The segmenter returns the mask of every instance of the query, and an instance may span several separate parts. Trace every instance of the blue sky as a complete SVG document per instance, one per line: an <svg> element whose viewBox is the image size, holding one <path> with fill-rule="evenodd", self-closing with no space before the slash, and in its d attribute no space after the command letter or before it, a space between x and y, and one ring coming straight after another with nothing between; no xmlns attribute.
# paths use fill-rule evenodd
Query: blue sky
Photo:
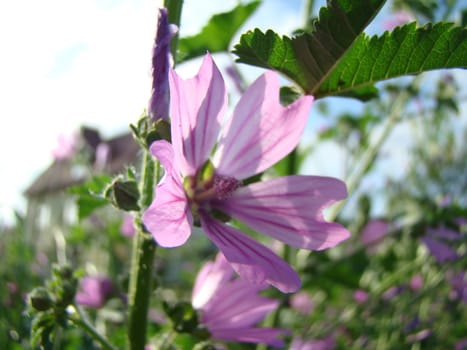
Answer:
<svg viewBox="0 0 467 350"><path fill-rule="evenodd" d="M0 40L2 47L0 62L0 113L4 132L0 142L1 149L0 156L0 223L11 215L11 208L25 209L21 193L40 172L52 161L52 151L60 134L70 135L83 124L97 127L106 137L128 130L128 125L136 120L146 106L150 87L150 63L151 49L156 23L156 10L161 2L154 0L82 0L78 1L50 0L17 0L0 2ZM302 19L300 15L301 0L265 0L251 20L247 22L240 32L257 27L264 29L274 28L278 33L287 34L300 25ZM212 14L230 9L237 4L236 0L214 1L185 0L180 32L182 36L195 34ZM327 161L329 152L338 160L339 154L335 147L323 149L309 165L307 172L324 175L339 176L339 167ZM326 123L315 111L310 119L308 131L314 132ZM192 76L200 63L196 59L188 64L178 68L181 75ZM240 64L240 68L252 80L263 71ZM231 62L224 56L215 58L221 67ZM358 102L351 105L359 109ZM317 7L325 1L317 1Z"/></svg>
<svg viewBox="0 0 467 350"><path fill-rule="evenodd" d="M0 40L2 47L0 62L0 113L4 132L0 140L0 222L11 219L12 208L24 210L24 202L21 193L30 183L52 160L52 152L60 134L70 135L84 123L99 128L104 135L109 136L128 130L128 125L137 119L147 104L150 85L150 57L156 22L156 10L161 2L152 0L86 0L74 1L52 0L16 0L0 2ZM297 22L299 1L266 0L250 27L258 26L264 29L273 26L286 34ZM237 2L233 0L213 1L186 0L182 20L181 35L195 34L212 14L232 8ZM191 76L197 61L180 69ZM274 23L272 14L281 13L281 23Z"/></svg>

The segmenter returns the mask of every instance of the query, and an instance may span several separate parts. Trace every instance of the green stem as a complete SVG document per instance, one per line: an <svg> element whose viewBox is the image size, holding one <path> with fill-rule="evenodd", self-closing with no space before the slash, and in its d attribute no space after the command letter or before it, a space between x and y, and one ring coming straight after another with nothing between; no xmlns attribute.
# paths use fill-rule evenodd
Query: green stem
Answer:
<svg viewBox="0 0 467 350"><path fill-rule="evenodd" d="M348 194L349 197L357 188L369 168L376 159L379 152L382 146L399 120L403 109L409 97L408 91L402 91L397 97L394 102L393 107L381 134L374 144L370 147L362 157L360 163L354 172L346 182ZM345 201L341 201L333 207L328 216L328 220L331 221L335 220L345 203Z"/></svg>
<svg viewBox="0 0 467 350"><path fill-rule="evenodd" d="M138 221L138 230L134 237L128 299L129 306L127 342L127 349L132 350L143 350L146 343L146 339L147 319L150 297L153 287L153 269L156 245L151 235L144 231L141 221L140 215L136 220ZM140 207L142 211L149 206L152 200L155 180L155 163L150 153L145 149L142 167Z"/></svg>
<svg viewBox="0 0 467 350"><path fill-rule="evenodd" d="M180 29L180 23L183 4L183 0L164 0L164 6L168 11L168 15L169 23L176 25ZM171 40L171 52L174 59L174 66L177 61L176 56L177 58L177 50L178 46L179 30Z"/></svg>
<svg viewBox="0 0 467 350"><path fill-rule="evenodd" d="M310 26L312 14L313 14L314 0L304 0L303 17L303 28L306 30L311 30Z"/></svg>
<svg viewBox="0 0 467 350"><path fill-rule="evenodd" d="M69 320L82 329L88 334L106 350L116 350L117 348L115 347L104 337L89 323L87 319L84 315L83 312L79 306L75 304L74 306L78 314L78 317L70 316Z"/></svg>

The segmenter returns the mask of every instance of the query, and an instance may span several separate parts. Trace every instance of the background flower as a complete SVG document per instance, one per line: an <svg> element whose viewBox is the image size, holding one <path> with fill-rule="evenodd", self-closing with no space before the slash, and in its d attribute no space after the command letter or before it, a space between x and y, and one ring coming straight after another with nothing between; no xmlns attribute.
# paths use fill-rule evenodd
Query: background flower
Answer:
<svg viewBox="0 0 467 350"><path fill-rule="evenodd" d="M234 271L223 255L219 252L215 261L206 263L200 271L196 279L192 297L193 307L201 311L201 321L208 329L213 339L255 343L262 343L274 346L283 346L283 342L279 337L287 333L287 330L271 328L258 328L254 325L263 320L269 312L278 307L279 301L263 297L258 294L265 286L252 285L247 281L234 276Z"/></svg>

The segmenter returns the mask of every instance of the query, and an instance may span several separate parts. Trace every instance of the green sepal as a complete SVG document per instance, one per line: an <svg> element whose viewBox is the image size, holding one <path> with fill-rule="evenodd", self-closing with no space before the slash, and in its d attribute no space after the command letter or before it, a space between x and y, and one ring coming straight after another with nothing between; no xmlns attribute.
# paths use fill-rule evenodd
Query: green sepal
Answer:
<svg viewBox="0 0 467 350"><path fill-rule="evenodd" d="M203 165L199 171L197 176L198 180L198 183L200 183L204 185L208 185L212 183L214 179L215 173L215 168L213 164L210 160L207 160Z"/></svg>
<svg viewBox="0 0 467 350"><path fill-rule="evenodd" d="M109 185L105 191L104 195L106 199L110 201L114 206L120 209L127 211L138 211L139 209L138 200L139 202L139 195L138 184L133 180L123 180L120 178L118 178Z"/></svg>
<svg viewBox="0 0 467 350"><path fill-rule="evenodd" d="M37 311L46 311L52 308L52 307L54 303L53 298L51 294L46 287L35 287L29 295L29 303L32 308Z"/></svg>
<svg viewBox="0 0 467 350"><path fill-rule="evenodd" d="M198 314L191 304L187 302L179 302L174 304L170 304L166 302L163 302L163 308L166 314L172 321L174 330L180 333L188 333L193 334L198 328Z"/></svg>
<svg viewBox="0 0 467 350"><path fill-rule="evenodd" d="M165 120L160 119L156 122L153 128L149 130L145 137L145 140L147 148L149 148L151 144L155 141L161 140L165 140L169 142L170 144L171 140L171 134L170 123Z"/></svg>

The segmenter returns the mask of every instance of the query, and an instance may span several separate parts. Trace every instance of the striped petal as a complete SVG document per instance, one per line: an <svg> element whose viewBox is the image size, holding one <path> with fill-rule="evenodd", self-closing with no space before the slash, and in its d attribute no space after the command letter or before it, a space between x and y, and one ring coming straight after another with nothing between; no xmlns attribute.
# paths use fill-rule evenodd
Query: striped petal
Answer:
<svg viewBox="0 0 467 350"><path fill-rule="evenodd" d="M233 276L234 271L231 266L222 254L218 253L215 262L209 262L205 264L198 274L196 278L192 294L192 304L195 309L203 308L213 297Z"/></svg>
<svg viewBox="0 0 467 350"><path fill-rule="evenodd" d="M216 142L227 104L227 98L224 81L217 67L208 53L204 59L198 75L191 79L183 80L172 70L169 76L171 103L172 142L174 146L176 161L176 166L184 176L189 175L194 175L196 171L208 158Z"/></svg>
<svg viewBox="0 0 467 350"><path fill-rule="evenodd" d="M223 253L234 269L239 275L252 283L261 285L267 283L272 285L284 293L288 293L296 291L300 286L300 280L296 272L284 261L267 248L248 237L235 228L226 225L212 218L204 212L200 212L201 223L203 228L208 236L213 242Z"/></svg>
<svg viewBox="0 0 467 350"><path fill-rule="evenodd" d="M211 329L224 328L244 328L252 326L265 318L268 313L278 307L279 301L271 299L256 294L264 288L253 285L248 281L240 278L238 278L224 284L213 296L209 303L203 309L203 316L202 321Z"/></svg>
<svg viewBox="0 0 467 350"><path fill-rule="evenodd" d="M142 220L148 231L151 232L154 238L159 245L165 247L173 247L183 245L191 234L191 228L193 220L180 178L173 167L174 154L172 145L165 141L156 141L151 146L151 153L160 160L165 169L165 174L160 184L156 187L155 198L147 210L143 213Z"/></svg>
<svg viewBox="0 0 467 350"><path fill-rule="evenodd" d="M266 72L252 84L242 96L235 108L232 116L227 122L221 133L221 137L213 161L219 174L232 176L238 179L243 179L260 172L268 168L284 157L296 147L305 127L313 99L313 96L305 96L284 108L279 102L279 92L280 88L278 76L275 72Z"/></svg>
<svg viewBox="0 0 467 350"><path fill-rule="evenodd" d="M288 330L271 328L247 328L243 329L216 329L211 332L213 338L216 339L228 341L243 342L266 344L273 346L282 348L284 346L284 342L278 337L291 333Z"/></svg>
<svg viewBox="0 0 467 350"><path fill-rule="evenodd" d="M255 230L296 247L313 250L320 250L332 247L351 236L341 224L325 222L323 215L323 209L333 203L346 197L345 183L333 178L313 176L289 176L255 183L238 189L229 197L223 201L216 201L215 207L229 215L241 221Z"/></svg>

